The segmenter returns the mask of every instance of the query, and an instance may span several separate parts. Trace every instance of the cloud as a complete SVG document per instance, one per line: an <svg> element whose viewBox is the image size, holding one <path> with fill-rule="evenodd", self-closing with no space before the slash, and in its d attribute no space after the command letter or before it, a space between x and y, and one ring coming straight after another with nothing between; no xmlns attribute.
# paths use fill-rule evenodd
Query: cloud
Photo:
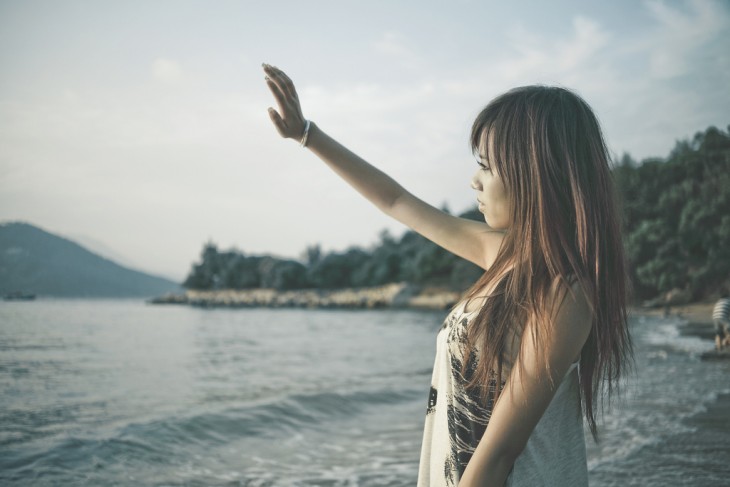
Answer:
<svg viewBox="0 0 730 487"><path fill-rule="evenodd" d="M511 53L498 61L496 72L504 79L513 82L527 82L536 78L558 78L573 71L583 69L600 57L609 46L612 34L604 29L597 21L584 16L575 16L572 20L572 28L567 38L552 39L532 33L520 25L513 26L507 33L508 49Z"/></svg>
<svg viewBox="0 0 730 487"><path fill-rule="evenodd" d="M407 46L406 38L401 33L390 31L391 32L386 32L377 40L373 44L374 49L378 52L389 56L402 57L413 57L413 53Z"/></svg>
<svg viewBox="0 0 730 487"><path fill-rule="evenodd" d="M377 62L390 62L409 71L420 72L424 61L424 57L411 47L412 43L410 39L400 32L392 31L387 31L371 43L371 49L376 55Z"/></svg>
<svg viewBox="0 0 730 487"><path fill-rule="evenodd" d="M154 80L164 83L177 83L183 79L183 71L179 63L170 59L158 58L154 60L152 67L152 75Z"/></svg>
<svg viewBox="0 0 730 487"><path fill-rule="evenodd" d="M681 5L674 5L661 1L653 0L645 2L647 9L657 23L657 27L647 40L645 47L649 52L651 73L655 78L666 79L681 76L690 72L692 61L702 47L725 31L725 36L730 41L727 31L728 27L728 13L726 9L718 7L717 3L705 1L694 1L689 3L691 11L681 11Z"/></svg>
<svg viewBox="0 0 730 487"><path fill-rule="evenodd" d="M600 54L608 44L611 39L611 34L606 31L594 20L581 16L576 16L573 20L574 37L567 42L559 42L557 46L557 60L561 69L564 70L571 69L590 60L591 58Z"/></svg>
<svg viewBox="0 0 730 487"><path fill-rule="evenodd" d="M726 53L730 41L730 14L724 3L712 1L697 1L679 4L648 0L643 4L652 21L640 29L622 30L622 26L602 23L599 19L581 15L573 17L570 29L557 36L546 31L539 31L516 24L507 28L506 45L481 72L460 73L460 78L443 82L451 96L467 99L489 92L492 96L513 86L538 83L555 84L577 89L593 107L603 122L609 145L619 152L628 151L638 158L666 155L676 140L712 124L726 125L730 108L726 91L727 81L730 77L730 56Z"/></svg>
<svg viewBox="0 0 730 487"><path fill-rule="evenodd" d="M384 226L399 230L357 197L326 168L294 143L280 140L266 116L266 106L275 105L258 75L248 75L256 63L245 58L246 72L229 68L236 56L217 59L206 51L204 62L184 50L142 62L142 79L124 80L123 86L85 83L88 76L56 82L31 97L0 96L0 213L69 231L95 235L121 249L135 249L140 257L154 234L158 250L135 259L149 268L184 270L208 236L225 246L232 242L251 252L274 251L293 256L305 246L299 241L319 241L338 249L356 241L367 242ZM590 6L581 7L582 15L563 15L558 26L514 16L495 26L491 35L458 31L444 41L424 29L408 33L371 27L357 35L370 40L356 70L342 70L335 79L319 69L315 57L303 63L301 80L317 79L317 85L303 81L297 85L306 115L343 143L403 183L417 195L439 206L447 198L450 207L458 211L474 204L467 180L475 168L466 139L472 118L488 99L518 84L551 83L578 89L600 116L611 147L639 158L666 154L676 139L712 124L727 125L730 108L725 86L730 75L728 7L719 1L674 3L650 1L624 7L632 16L638 8L643 25L616 23L590 14ZM337 46L350 54L354 44ZM252 50L247 57L263 57Z"/></svg>

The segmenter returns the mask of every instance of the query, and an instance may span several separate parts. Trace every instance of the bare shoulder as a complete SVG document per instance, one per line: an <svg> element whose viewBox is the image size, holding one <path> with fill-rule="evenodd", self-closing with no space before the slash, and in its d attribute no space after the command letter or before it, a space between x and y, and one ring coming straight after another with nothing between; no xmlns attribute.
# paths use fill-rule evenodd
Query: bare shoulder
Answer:
<svg viewBox="0 0 730 487"><path fill-rule="evenodd" d="M579 306L589 306L590 299L583 287L577 278L572 277L570 278L557 278L553 280L550 291L550 296L558 305Z"/></svg>
<svg viewBox="0 0 730 487"><path fill-rule="evenodd" d="M562 280L556 280L551 287L548 297L551 317L549 324L548 342L551 353L569 359L571 363L579 358L582 349L591 331L593 319L593 310L589 297L577 281L566 282Z"/></svg>

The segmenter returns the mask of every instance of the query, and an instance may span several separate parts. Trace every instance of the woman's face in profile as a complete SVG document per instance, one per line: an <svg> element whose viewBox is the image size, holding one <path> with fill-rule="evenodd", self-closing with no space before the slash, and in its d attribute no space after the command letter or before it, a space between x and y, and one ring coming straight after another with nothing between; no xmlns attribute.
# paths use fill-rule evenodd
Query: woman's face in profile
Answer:
<svg viewBox="0 0 730 487"><path fill-rule="evenodd" d="M490 162L490 156L493 152L488 149L483 137L479 147L478 160L479 168L471 180L471 186L477 193L478 209L484 215L485 221L490 227L496 230L506 230L510 225L511 206L506 189L494 166Z"/></svg>

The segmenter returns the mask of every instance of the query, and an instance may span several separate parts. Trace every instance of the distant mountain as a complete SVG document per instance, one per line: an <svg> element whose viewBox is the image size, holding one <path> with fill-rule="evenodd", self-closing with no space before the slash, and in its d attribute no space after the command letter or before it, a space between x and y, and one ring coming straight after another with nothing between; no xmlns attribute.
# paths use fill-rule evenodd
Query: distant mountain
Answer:
<svg viewBox="0 0 730 487"><path fill-rule="evenodd" d="M18 291L43 296L72 297L142 297L153 296L180 289L180 285L170 280L129 269L96 254L68 239L54 235L27 223L14 222L0 224L0 295Z"/></svg>

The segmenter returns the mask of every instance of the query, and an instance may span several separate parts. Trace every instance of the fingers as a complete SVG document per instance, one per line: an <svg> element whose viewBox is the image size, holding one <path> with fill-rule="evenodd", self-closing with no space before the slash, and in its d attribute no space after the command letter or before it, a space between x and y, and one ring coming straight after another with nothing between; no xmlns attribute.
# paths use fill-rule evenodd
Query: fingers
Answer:
<svg viewBox="0 0 730 487"><path fill-rule="evenodd" d="M292 81L284 72L279 70L278 75L282 82L285 88L288 93L293 99L298 100L298 96L294 85Z"/></svg>
<svg viewBox="0 0 730 487"><path fill-rule="evenodd" d="M290 110L290 104L288 101L286 95L282 91L278 84L271 78L266 79L267 84L275 99L279 107L279 111L285 116Z"/></svg>
<svg viewBox="0 0 730 487"><path fill-rule="evenodd" d="M295 100L298 100L296 90L292 81L285 73L276 67L265 64L263 66L266 73L280 89L284 93L289 97Z"/></svg>
<svg viewBox="0 0 730 487"><path fill-rule="evenodd" d="M292 137L296 135L290 125L295 122L294 117L298 116L298 110L292 104L289 98L284 94L279 86L272 79L267 79L267 83L278 105L279 109L278 113L273 109L269 109L269 114L276 126L280 134L285 137Z"/></svg>
<svg viewBox="0 0 730 487"><path fill-rule="evenodd" d="M272 66L264 65L264 70L267 76L267 79L270 80L273 85L277 87L279 91L282 95L282 99L291 100L297 100L292 94L283 77L283 72Z"/></svg>
<svg viewBox="0 0 730 487"><path fill-rule="evenodd" d="M301 109L294 85L290 78L279 69L263 63L263 67L266 75L266 82L278 105L279 112L269 108L269 114L277 129L282 137L296 138L300 138L304 128L305 121Z"/></svg>

